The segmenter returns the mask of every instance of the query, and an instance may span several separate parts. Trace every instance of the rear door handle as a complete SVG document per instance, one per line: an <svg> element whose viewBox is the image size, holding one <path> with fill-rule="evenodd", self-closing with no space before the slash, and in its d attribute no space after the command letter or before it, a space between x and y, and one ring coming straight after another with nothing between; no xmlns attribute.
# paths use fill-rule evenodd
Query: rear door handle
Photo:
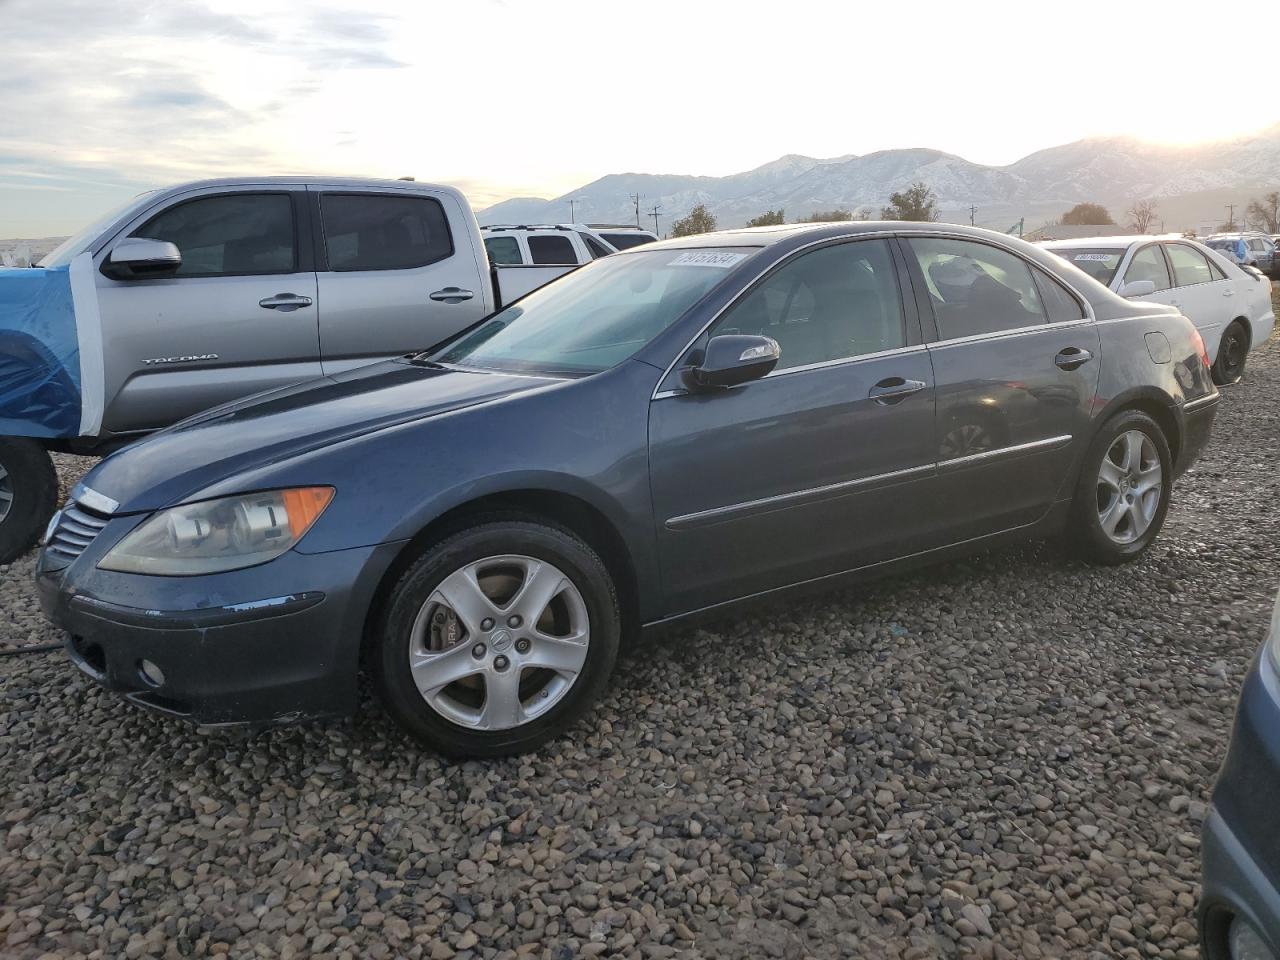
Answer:
<svg viewBox="0 0 1280 960"><path fill-rule="evenodd" d="M472 290L465 290L454 286L450 286L436 291L429 294L429 298L434 301L453 304L463 302L471 299L475 296Z"/></svg>
<svg viewBox="0 0 1280 960"><path fill-rule="evenodd" d="M1060 368L1068 371L1075 370L1092 359L1092 353L1085 349L1074 347L1068 347L1059 352L1055 357L1054 362Z"/></svg>
<svg viewBox="0 0 1280 960"><path fill-rule="evenodd" d="M279 310L283 312L291 312L302 307L310 306L313 302L311 298L291 293L282 293L259 300L259 307Z"/></svg>
<svg viewBox="0 0 1280 960"><path fill-rule="evenodd" d="M899 377L890 377L880 381L870 388L868 396L877 403L883 405L892 405L900 402L908 396L926 389L927 385L924 381L906 379Z"/></svg>

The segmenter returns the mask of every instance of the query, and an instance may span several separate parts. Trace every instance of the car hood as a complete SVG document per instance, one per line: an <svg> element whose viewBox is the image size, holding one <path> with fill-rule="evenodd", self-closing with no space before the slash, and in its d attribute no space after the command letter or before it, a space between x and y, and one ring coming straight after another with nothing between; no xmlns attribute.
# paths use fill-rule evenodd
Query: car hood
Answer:
<svg viewBox="0 0 1280 960"><path fill-rule="evenodd" d="M553 379L439 367L399 359L261 394L204 412L111 455L85 477L84 485L118 503L117 514L154 509L187 500L203 489L246 470L263 467L347 439L556 384Z"/></svg>

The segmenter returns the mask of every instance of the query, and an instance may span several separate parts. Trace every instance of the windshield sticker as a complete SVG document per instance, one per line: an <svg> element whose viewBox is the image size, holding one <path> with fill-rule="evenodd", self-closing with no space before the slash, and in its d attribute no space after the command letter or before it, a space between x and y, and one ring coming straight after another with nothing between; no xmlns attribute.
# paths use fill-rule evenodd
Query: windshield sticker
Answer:
<svg viewBox="0 0 1280 960"><path fill-rule="evenodd" d="M714 251L691 251L680 255L668 263L669 266L681 265L708 266L728 269L746 258L748 254L743 254Z"/></svg>
<svg viewBox="0 0 1280 960"><path fill-rule="evenodd" d="M1074 261L1104 262L1118 255L1111 253L1083 253L1072 256Z"/></svg>

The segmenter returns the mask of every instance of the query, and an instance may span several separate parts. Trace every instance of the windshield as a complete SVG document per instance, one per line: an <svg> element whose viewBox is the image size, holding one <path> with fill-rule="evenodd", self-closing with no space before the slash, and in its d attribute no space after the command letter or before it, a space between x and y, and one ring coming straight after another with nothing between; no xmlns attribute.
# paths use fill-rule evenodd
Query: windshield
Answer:
<svg viewBox="0 0 1280 960"><path fill-rule="evenodd" d="M39 267L57 267L66 265L79 254L88 248L105 228L136 206L140 206L156 192L152 190L136 196L121 204L117 205L66 240L43 258L39 263Z"/></svg>
<svg viewBox="0 0 1280 960"><path fill-rule="evenodd" d="M1050 251L1080 269L1105 286L1109 286L1126 251L1125 248L1085 248L1051 247Z"/></svg>
<svg viewBox="0 0 1280 960"><path fill-rule="evenodd" d="M667 249L612 256L597 260L526 296L431 355L432 362L521 373L584 376L603 371L630 357L678 318L756 248L701 248L693 250Z"/></svg>

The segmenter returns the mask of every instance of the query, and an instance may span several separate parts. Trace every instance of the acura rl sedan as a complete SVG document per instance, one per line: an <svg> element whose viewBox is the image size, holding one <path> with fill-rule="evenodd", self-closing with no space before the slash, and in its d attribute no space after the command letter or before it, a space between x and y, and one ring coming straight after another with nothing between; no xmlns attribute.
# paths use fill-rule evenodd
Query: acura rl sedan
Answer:
<svg viewBox="0 0 1280 960"><path fill-rule="evenodd" d="M1060 534L1084 558L1109 565L1139 558L1162 527L1174 480L1207 442L1218 398L1196 328L1172 307L1130 303L1050 253L994 232L934 224L842 223L721 232L648 245L593 262L425 352L218 407L108 458L90 472L52 523L35 573L45 611L67 631L67 652L80 669L137 704L206 724L269 725L354 711L361 668L371 676L389 713L422 743L451 755L488 756L527 750L562 732L602 694L622 638L768 594L896 570L1010 539Z"/></svg>
<svg viewBox="0 0 1280 960"><path fill-rule="evenodd" d="M1280 601L1273 612L1269 634L1244 682L1227 756L1214 789L1210 811L1204 823L1202 845L1203 888L1199 911L1202 951L1206 960L1280 960L1280 815L1274 799L1280 794Z"/></svg>

